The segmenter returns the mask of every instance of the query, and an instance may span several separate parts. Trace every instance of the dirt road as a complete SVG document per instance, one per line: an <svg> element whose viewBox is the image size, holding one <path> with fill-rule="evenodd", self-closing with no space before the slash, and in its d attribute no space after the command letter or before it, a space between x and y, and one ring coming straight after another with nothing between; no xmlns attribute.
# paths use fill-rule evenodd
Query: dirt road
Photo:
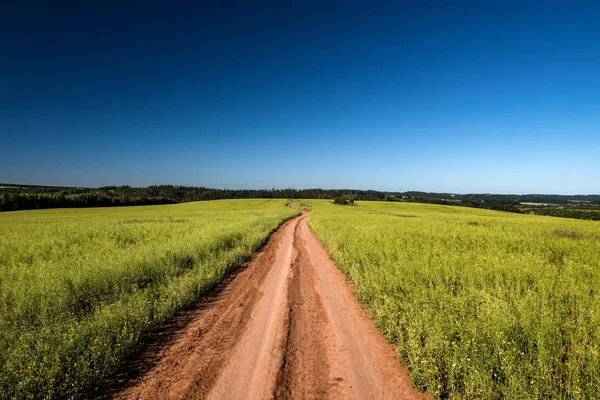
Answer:
<svg viewBox="0 0 600 400"><path fill-rule="evenodd" d="M399 364L392 346L388 345L354 297L350 286L343 275L331 261L320 243L308 228L305 214L284 224L249 264L229 282L215 300L194 312L190 323L183 327L174 340L158 350L152 368L120 391L109 396L121 399L178 399L183 398L216 399L414 399L423 397L413 389L407 373Z"/></svg>

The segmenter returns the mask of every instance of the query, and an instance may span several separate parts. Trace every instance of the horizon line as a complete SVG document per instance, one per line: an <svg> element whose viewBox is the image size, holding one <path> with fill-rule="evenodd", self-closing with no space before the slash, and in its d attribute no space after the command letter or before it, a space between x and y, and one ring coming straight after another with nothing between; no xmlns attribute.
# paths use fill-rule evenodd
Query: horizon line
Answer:
<svg viewBox="0 0 600 400"><path fill-rule="evenodd" d="M285 187L277 188L237 188L233 189L229 188L222 188L203 186L172 184L155 184L143 186L127 185L106 185L94 187L86 186L43 185L43 184L6 183L0 182L0 186L29 187L63 188L70 189L99 189L109 187L118 187L147 188L153 186L167 186L197 188L202 188L212 190L224 190L228 191L245 190L264 190L268 191L281 190L313 190L336 191L369 191L381 193L398 193L400 194L414 192L429 194L469 195L478 195L531 196L539 195L546 196L562 196L566 197L589 196L600 196L600 193L576 194L540 193L524 193L476 192L447 192L443 191L439 192L432 191L412 190L398 191L400 190L385 190L349 188L329 188L329 189L317 187L303 188Z"/></svg>

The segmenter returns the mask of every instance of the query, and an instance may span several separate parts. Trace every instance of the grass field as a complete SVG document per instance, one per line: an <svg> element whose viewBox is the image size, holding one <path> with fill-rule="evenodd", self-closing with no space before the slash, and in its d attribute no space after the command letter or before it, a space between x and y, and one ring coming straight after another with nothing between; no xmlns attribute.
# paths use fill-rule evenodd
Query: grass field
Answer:
<svg viewBox="0 0 600 400"><path fill-rule="evenodd" d="M358 297L370 311L380 329L390 341L399 345L399 355L410 369L417 387L439 397L480 399L563 398L595 399L600 397L600 228L599 222L514 214L467 208L406 203L360 202L355 206L335 206L330 201L306 200L313 211L309 218L309 225L323 242L338 265L354 283Z"/></svg>
<svg viewBox="0 0 600 400"><path fill-rule="evenodd" d="M285 207L285 200L225 200L220 201L159 206L88 209L57 209L0 213L0 266L2 273L0 284L0 398L58 398L75 397L98 384L104 376L115 370L120 360L136 348L142 335L163 322L177 310L192 304L202 292L222 279L225 273L257 249L280 223L298 213Z"/></svg>
<svg viewBox="0 0 600 400"><path fill-rule="evenodd" d="M598 222L506 213L468 208L407 203L358 202L355 206L335 206L331 201L305 200L312 210L309 223L339 266L354 283L358 297L367 306L381 331L399 347L399 355L410 369L417 387L439 397L462 398L599 398L600 386L600 226ZM0 398L76 398L114 371L121 359L136 349L142 336L188 305L260 246L268 235L283 221L298 213L285 207L285 200L227 200L159 206L88 209L60 209L0 213L0 366Z"/></svg>

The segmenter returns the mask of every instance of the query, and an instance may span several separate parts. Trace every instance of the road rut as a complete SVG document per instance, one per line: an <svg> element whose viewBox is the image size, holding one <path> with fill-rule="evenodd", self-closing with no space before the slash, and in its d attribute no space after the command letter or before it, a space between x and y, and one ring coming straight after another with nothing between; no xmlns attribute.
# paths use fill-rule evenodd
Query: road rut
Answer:
<svg viewBox="0 0 600 400"><path fill-rule="evenodd" d="M228 283L214 301L195 311L190 322L178 332L176 338L158 350L152 368L108 397L123 399L377 399L418 399L424 396L414 390L406 370L400 366L393 347L387 343L354 297L351 287L308 227L305 213L284 224L247 266Z"/></svg>

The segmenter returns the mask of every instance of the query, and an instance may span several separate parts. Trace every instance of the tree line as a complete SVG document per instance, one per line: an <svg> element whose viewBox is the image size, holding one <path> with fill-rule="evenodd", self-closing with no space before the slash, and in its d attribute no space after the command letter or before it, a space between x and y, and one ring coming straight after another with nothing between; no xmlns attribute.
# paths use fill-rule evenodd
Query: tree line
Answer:
<svg viewBox="0 0 600 400"><path fill-rule="evenodd" d="M538 215L542 215L558 217L571 218L579 219L600 221L600 210L597 209L593 210L586 210L575 208L540 207L530 211Z"/></svg>
<svg viewBox="0 0 600 400"><path fill-rule="evenodd" d="M172 204L176 202L171 199L160 197L131 196L123 197L117 197L99 193L66 194L62 192L56 193L0 193L0 211L11 211L35 209L58 208L108 207L115 206L149 205L158 204Z"/></svg>
<svg viewBox="0 0 600 400"><path fill-rule="evenodd" d="M555 195L453 194L449 193L405 192L383 192L371 190L331 189L220 189L202 187L169 185L156 185L145 187L119 186L108 186L97 188L36 186L0 184L0 211L11 211L33 209L78 207L101 207L164 204L225 199L263 198L300 199L332 199L345 198L355 200L414 202L482 208L510 212L521 213L520 202L568 204L570 200L583 200L590 201L594 204L600 204L600 195L571 196ZM536 209L536 214L550 215L584 219L600 219L600 213L564 209L551 207L543 210Z"/></svg>
<svg viewBox="0 0 600 400"><path fill-rule="evenodd" d="M384 200L385 194L380 192L367 190L286 189L273 189L257 190L243 189L237 190L171 185L157 185L146 187L116 186L109 186L98 188L75 188L32 186L0 185L0 211L9 211L52 208L127 206L136 205L168 204L197 201L228 199L259 198L295 198L332 199L345 195L350 196L358 200Z"/></svg>

